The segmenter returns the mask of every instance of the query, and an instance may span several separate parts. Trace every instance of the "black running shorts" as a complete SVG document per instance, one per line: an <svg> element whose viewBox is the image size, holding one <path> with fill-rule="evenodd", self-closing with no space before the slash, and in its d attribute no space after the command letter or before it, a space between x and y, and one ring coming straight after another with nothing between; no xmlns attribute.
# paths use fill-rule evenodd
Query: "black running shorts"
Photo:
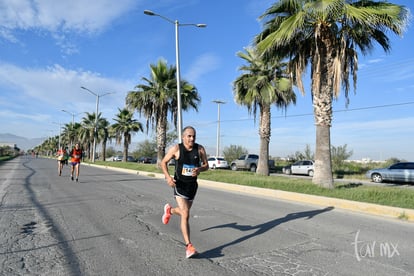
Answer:
<svg viewBox="0 0 414 276"><path fill-rule="evenodd" d="M176 183L176 185L174 189L174 196L177 196L188 200L191 201L194 199L198 188L198 183L196 182L192 182L188 183L177 180Z"/></svg>

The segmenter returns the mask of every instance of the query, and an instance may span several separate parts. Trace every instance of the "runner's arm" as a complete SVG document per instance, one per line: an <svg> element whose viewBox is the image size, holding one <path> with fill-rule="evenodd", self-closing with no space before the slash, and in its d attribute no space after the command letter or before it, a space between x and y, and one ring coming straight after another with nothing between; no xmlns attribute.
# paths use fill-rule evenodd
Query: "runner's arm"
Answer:
<svg viewBox="0 0 414 276"><path fill-rule="evenodd" d="M161 168L164 174L166 180L169 185L172 186L176 183L175 182L173 178L170 174L168 168L168 164L171 159L177 159L179 154L179 149L178 145L174 145L176 146L171 147L168 151L164 157L161 162Z"/></svg>

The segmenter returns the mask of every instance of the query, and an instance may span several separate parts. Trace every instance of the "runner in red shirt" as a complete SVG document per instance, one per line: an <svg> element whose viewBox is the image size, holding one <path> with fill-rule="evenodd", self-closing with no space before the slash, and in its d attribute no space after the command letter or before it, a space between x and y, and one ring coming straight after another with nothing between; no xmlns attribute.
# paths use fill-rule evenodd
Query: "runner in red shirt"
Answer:
<svg viewBox="0 0 414 276"><path fill-rule="evenodd" d="M81 161L82 155L82 149L80 149L79 143L76 143L70 154L71 160L71 179L73 182L74 178L74 172L76 172L76 178L76 182L78 182L79 173L79 169ZM76 171L75 170L76 168Z"/></svg>

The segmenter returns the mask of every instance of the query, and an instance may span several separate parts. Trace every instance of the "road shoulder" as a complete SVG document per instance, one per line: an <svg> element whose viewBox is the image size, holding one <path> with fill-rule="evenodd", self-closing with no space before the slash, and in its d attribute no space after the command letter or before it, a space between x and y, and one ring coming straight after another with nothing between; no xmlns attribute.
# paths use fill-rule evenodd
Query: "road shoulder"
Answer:
<svg viewBox="0 0 414 276"><path fill-rule="evenodd" d="M414 210L405 208L394 207L381 205L327 197L317 196L271 189L232 184L207 180L199 179L198 182L201 187L224 190L269 198L285 200L320 206L326 207L330 207L372 215L381 217L402 220L400 221L414 222ZM160 173L132 170L92 164L85 164L87 165L99 167L117 171L121 171L129 173L164 179L164 175Z"/></svg>

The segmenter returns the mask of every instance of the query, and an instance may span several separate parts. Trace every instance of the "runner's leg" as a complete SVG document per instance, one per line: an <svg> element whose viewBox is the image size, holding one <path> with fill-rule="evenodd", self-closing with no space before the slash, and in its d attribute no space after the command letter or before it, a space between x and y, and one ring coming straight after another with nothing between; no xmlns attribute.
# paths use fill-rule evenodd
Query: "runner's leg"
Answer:
<svg viewBox="0 0 414 276"><path fill-rule="evenodd" d="M190 238L189 216L191 205L192 207L192 201L176 196L176 200L178 205L178 207L174 208L171 209L171 213L179 215L181 220L180 225L183 237L185 244L191 243Z"/></svg>

